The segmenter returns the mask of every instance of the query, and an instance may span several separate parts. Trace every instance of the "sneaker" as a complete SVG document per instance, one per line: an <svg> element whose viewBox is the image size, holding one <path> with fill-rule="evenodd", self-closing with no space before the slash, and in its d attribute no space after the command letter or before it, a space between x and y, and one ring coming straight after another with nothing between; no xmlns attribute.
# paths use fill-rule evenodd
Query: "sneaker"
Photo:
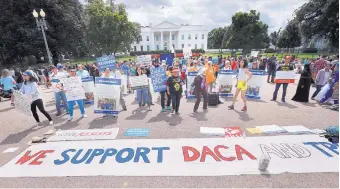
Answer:
<svg viewBox="0 0 340 189"><path fill-rule="evenodd" d="M42 126L43 125L42 122L37 122L38 127L39 126Z"/></svg>
<svg viewBox="0 0 340 189"><path fill-rule="evenodd" d="M168 105L167 110L171 110L171 106L169 106Z"/></svg>
<svg viewBox="0 0 340 189"><path fill-rule="evenodd" d="M315 100L314 96L313 98L312 96L311 100Z"/></svg>
<svg viewBox="0 0 340 189"><path fill-rule="evenodd" d="M171 113L174 113L174 110L172 108Z"/></svg>
<svg viewBox="0 0 340 189"><path fill-rule="evenodd" d="M285 99L281 99L282 102L285 103Z"/></svg>
<svg viewBox="0 0 340 189"><path fill-rule="evenodd" d="M196 113L197 111L197 109L193 109L193 112Z"/></svg>
<svg viewBox="0 0 340 189"><path fill-rule="evenodd" d="M140 107L143 105L139 104L139 108Z"/></svg>
<svg viewBox="0 0 340 189"><path fill-rule="evenodd" d="M166 109L164 108L162 108L161 112L166 112Z"/></svg>
<svg viewBox="0 0 340 189"><path fill-rule="evenodd" d="M127 107L125 106L123 106L123 110L126 111L127 111Z"/></svg>
<svg viewBox="0 0 340 189"><path fill-rule="evenodd" d="M108 115L105 114L101 117L106 117Z"/></svg>
<svg viewBox="0 0 340 189"><path fill-rule="evenodd" d="M276 99L272 99L269 101L276 101Z"/></svg>
<svg viewBox="0 0 340 189"><path fill-rule="evenodd" d="M229 110L230 110L234 109L234 105L230 105L229 107L228 105Z"/></svg>
<svg viewBox="0 0 340 189"><path fill-rule="evenodd" d="M142 106L145 106L147 104L143 103Z"/></svg>
<svg viewBox="0 0 340 189"><path fill-rule="evenodd" d="M53 121L49 121L49 125L53 125Z"/></svg>
<svg viewBox="0 0 340 189"><path fill-rule="evenodd" d="M247 111L247 107L245 106L240 110L243 111Z"/></svg>
<svg viewBox="0 0 340 189"><path fill-rule="evenodd" d="M82 115L83 118L87 118L87 115L85 114Z"/></svg>
<svg viewBox="0 0 340 189"><path fill-rule="evenodd" d="M176 116L177 115L181 114L179 112L175 112Z"/></svg>
<svg viewBox="0 0 340 189"><path fill-rule="evenodd" d="M207 110L208 108L207 107L203 107L203 110Z"/></svg>
<svg viewBox="0 0 340 189"><path fill-rule="evenodd" d="M13 103L11 103L11 106L15 106L15 104Z"/></svg>
<svg viewBox="0 0 340 189"><path fill-rule="evenodd" d="M73 117L70 116L68 119L68 121L72 121Z"/></svg>

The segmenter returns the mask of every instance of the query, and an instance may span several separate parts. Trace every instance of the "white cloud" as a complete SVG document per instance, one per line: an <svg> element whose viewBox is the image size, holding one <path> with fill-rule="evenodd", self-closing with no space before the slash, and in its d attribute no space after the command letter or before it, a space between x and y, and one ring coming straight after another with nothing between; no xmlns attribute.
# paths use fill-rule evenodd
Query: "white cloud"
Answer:
<svg viewBox="0 0 340 189"><path fill-rule="evenodd" d="M130 20L133 21L138 22L142 25L147 25L150 23L157 24L165 20L167 20L176 24L201 24L205 25L210 29L227 26L232 22L232 16L237 12L243 11L248 11L252 9L257 10L261 15L261 20L269 26L269 33L285 27L287 20L291 20L293 18L293 14L295 10L308 1L309 0L116 0L115 3L122 3L126 4ZM162 6L166 7L161 11Z"/></svg>

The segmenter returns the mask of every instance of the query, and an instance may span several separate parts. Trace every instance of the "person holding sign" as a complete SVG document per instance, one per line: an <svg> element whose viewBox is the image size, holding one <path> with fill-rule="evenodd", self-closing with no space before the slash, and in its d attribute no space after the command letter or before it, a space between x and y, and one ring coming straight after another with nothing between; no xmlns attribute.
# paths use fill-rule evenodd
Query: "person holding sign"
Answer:
<svg viewBox="0 0 340 189"><path fill-rule="evenodd" d="M68 104L69 117L68 121L71 121L73 118L73 112L75 103L77 102L78 106L83 118L87 118L87 115L85 113L84 105L83 101L85 94L78 94L79 98L80 99L74 99L70 100L69 97L67 102ZM69 74L70 76L69 78L75 79L75 80L79 78L81 84L81 81L79 77L77 78L76 74L76 70L72 69L71 69ZM67 90L72 90L72 89L67 87L70 87L66 85L64 89L64 92L66 93L71 92Z"/></svg>
<svg viewBox="0 0 340 189"><path fill-rule="evenodd" d="M81 77L82 78L89 77L90 75L88 71L86 70L84 70L84 66L82 65L78 65L78 72L77 70L76 75Z"/></svg>
<svg viewBox="0 0 340 189"><path fill-rule="evenodd" d="M137 96L139 107L144 106L145 106L146 103L150 108L151 103L150 102L150 101L148 88L141 88L136 90L137 94ZM142 67L137 67L136 72L136 76L146 75L146 71L141 68Z"/></svg>
<svg viewBox="0 0 340 189"><path fill-rule="evenodd" d="M37 87L38 87L37 80L35 79L30 71L27 71L23 73L24 79L24 83L20 90L23 94L28 95L31 100L31 111L34 117L38 124L41 124L39 117L36 110L37 106L39 110L39 111L46 116L46 117L49 121L49 124L52 125L53 123L51 116L45 111L44 107L43 102L39 94Z"/></svg>
<svg viewBox="0 0 340 189"><path fill-rule="evenodd" d="M279 90L281 85L283 85L282 101L283 102L285 102L285 98L288 85L288 83L276 83L275 90L273 94L273 99L272 97L271 101L276 101L277 97L278 90ZM294 70L292 66L290 64L291 57L290 56L286 56L288 57L285 57L284 65L280 65L277 69L276 71L290 71Z"/></svg>
<svg viewBox="0 0 340 189"><path fill-rule="evenodd" d="M67 72L63 71L63 65L61 64L57 64L57 67L53 66L52 65L51 72L52 70L51 80L52 88L54 92L57 112L56 116L60 116L61 114L61 103L60 103L62 100L65 109L68 111L66 95L65 94L63 91L63 87L61 81L64 78L68 77L68 76Z"/></svg>
<svg viewBox="0 0 340 189"><path fill-rule="evenodd" d="M180 79L179 75L179 71L178 69L174 69L172 72L172 76L168 78L167 85L167 89L168 95L171 95L172 104L172 108L171 113L174 113L175 110L175 114L179 114L180 99L182 98L182 91L183 93L182 85L184 84L182 80Z"/></svg>
<svg viewBox="0 0 340 189"><path fill-rule="evenodd" d="M228 106L229 110L234 109L234 105L237 99L240 92L241 90L241 97L244 103L244 106L241 111L246 111L247 109L247 103L246 99L245 94L247 90L247 83L252 77L252 75L250 71L249 72L248 64L246 59L242 59L239 63L239 67L237 77L236 91L233 100L232 105ZM248 75L248 79L247 77Z"/></svg>

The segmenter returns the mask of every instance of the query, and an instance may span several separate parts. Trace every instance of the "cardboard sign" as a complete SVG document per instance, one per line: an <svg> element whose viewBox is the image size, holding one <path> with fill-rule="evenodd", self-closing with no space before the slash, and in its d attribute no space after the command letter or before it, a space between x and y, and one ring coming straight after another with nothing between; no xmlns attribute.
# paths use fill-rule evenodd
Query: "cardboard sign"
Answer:
<svg viewBox="0 0 340 189"><path fill-rule="evenodd" d="M183 54L184 58L190 58L192 56L192 52L191 48L187 47L185 48L183 48Z"/></svg>
<svg viewBox="0 0 340 189"><path fill-rule="evenodd" d="M304 173L339 172L339 156L338 145L330 143L325 138L314 135L288 135L284 136L250 137L247 138L237 137L227 139L223 138L191 139L137 139L117 140L83 141L49 142L31 146L5 165L0 168L0 177L42 177L89 176L107 175L116 176L211 176L257 174L262 174L258 169L259 159L264 156L270 159L268 174L292 173Z"/></svg>
<svg viewBox="0 0 340 189"><path fill-rule="evenodd" d="M15 109L24 114L30 116L32 115L31 110L31 102L28 96L24 94L19 91L15 90L13 90L14 100L15 105Z"/></svg>
<svg viewBox="0 0 340 189"><path fill-rule="evenodd" d="M124 136L140 136L145 137L149 135L150 129L151 128L130 128L125 132Z"/></svg>
<svg viewBox="0 0 340 189"><path fill-rule="evenodd" d="M224 129L225 133L225 137L243 137L244 135L244 133L242 129L238 126L235 126L231 127L225 127Z"/></svg>
<svg viewBox="0 0 340 189"><path fill-rule="evenodd" d="M95 89L93 77L91 75L90 77L86 77L82 78L82 82L83 88L85 92L85 102L93 102L94 98L94 93Z"/></svg>
<svg viewBox="0 0 340 189"><path fill-rule="evenodd" d="M98 65L99 70L101 70L103 72L106 68L110 68L110 70L116 69L116 62L115 57L114 55L110 55L108 56L104 56L96 58L96 61Z"/></svg>
<svg viewBox="0 0 340 189"><path fill-rule="evenodd" d="M66 90L66 95L67 101L71 101L83 99L85 98L85 92L83 87L82 86L82 81L80 77L78 76L74 77L65 78L62 80L64 89L65 92Z"/></svg>
<svg viewBox="0 0 340 189"><path fill-rule="evenodd" d="M195 78L198 74L198 72L188 72L186 86L186 95L188 99L196 98L195 97L194 90L194 86L192 86L193 83Z"/></svg>
<svg viewBox="0 0 340 189"><path fill-rule="evenodd" d="M250 57L257 57L260 51L251 51Z"/></svg>
<svg viewBox="0 0 340 189"><path fill-rule="evenodd" d="M293 71L277 71L276 74L275 79L275 83L294 83L295 81L295 71L291 70Z"/></svg>
<svg viewBox="0 0 340 189"><path fill-rule="evenodd" d="M95 77L95 81L96 85L95 89L94 106L94 113L103 114L117 115L119 113L120 103L120 99L121 81L120 79L106 78Z"/></svg>
<svg viewBox="0 0 340 189"><path fill-rule="evenodd" d="M236 77L237 71L235 70L220 70L217 78L219 86L218 85L219 94L222 96L229 97L233 97L236 89L235 90L236 81L237 81Z"/></svg>
<svg viewBox="0 0 340 189"><path fill-rule="evenodd" d="M131 76L130 79L131 89L134 90L144 88L148 88L148 79L146 75L142 75L140 76Z"/></svg>
<svg viewBox="0 0 340 189"><path fill-rule="evenodd" d="M257 99L261 99L262 94L263 92L262 90L264 85L265 79L264 79L266 76L266 72L261 70L252 70L250 71L252 74L252 78L248 81L247 85L247 89L245 94L246 98Z"/></svg>
<svg viewBox="0 0 340 189"><path fill-rule="evenodd" d="M148 66L152 64L152 59L151 55L140 55L142 56L137 56L137 61L139 64L146 65Z"/></svg>
<svg viewBox="0 0 340 189"><path fill-rule="evenodd" d="M119 128L112 128L110 129L101 129L81 130L73 130L57 131L55 135L47 139L48 142L63 141L72 141L91 140L112 140L116 138L119 130Z"/></svg>
<svg viewBox="0 0 340 189"><path fill-rule="evenodd" d="M156 68L154 66L151 70L151 75L152 85L155 92L161 92L166 90L167 88L166 84L165 83L167 80L166 71L164 67L160 67Z"/></svg>

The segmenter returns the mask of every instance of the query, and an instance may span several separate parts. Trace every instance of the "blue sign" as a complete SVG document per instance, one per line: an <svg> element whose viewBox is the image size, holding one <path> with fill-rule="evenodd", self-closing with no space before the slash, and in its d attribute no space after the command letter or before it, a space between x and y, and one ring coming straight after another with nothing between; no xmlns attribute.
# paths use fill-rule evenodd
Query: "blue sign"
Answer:
<svg viewBox="0 0 340 189"><path fill-rule="evenodd" d="M124 136L143 136L145 137L149 135L150 128L130 128L125 132Z"/></svg>
<svg viewBox="0 0 340 189"><path fill-rule="evenodd" d="M152 67L151 72L151 78L153 86L155 92L161 92L166 90L167 88L166 84L165 83L167 80L166 71L164 67L160 67L156 68L157 67Z"/></svg>
<svg viewBox="0 0 340 189"><path fill-rule="evenodd" d="M106 68L110 68L110 70L116 69L116 63L114 55L110 55L108 56L104 56L96 58L96 61L100 70L103 72Z"/></svg>
<svg viewBox="0 0 340 189"><path fill-rule="evenodd" d="M160 54L160 58L161 62L163 60L165 60L167 65L170 66L174 65L173 64L174 54L170 53L168 54Z"/></svg>

